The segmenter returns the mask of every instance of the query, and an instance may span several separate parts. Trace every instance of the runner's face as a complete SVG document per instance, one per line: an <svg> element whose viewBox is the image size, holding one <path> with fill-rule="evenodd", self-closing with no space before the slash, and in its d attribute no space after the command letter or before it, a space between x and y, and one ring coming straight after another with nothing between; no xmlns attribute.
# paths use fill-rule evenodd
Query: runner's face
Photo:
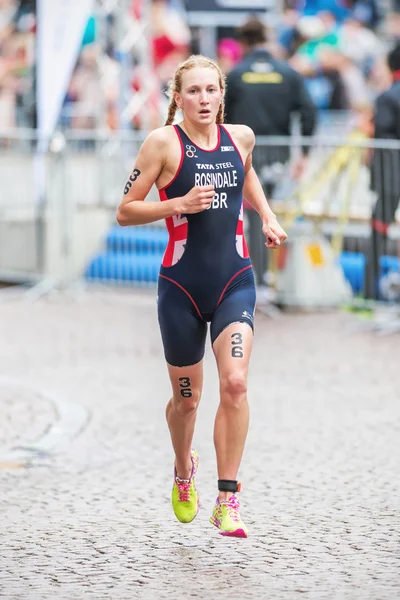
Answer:
<svg viewBox="0 0 400 600"><path fill-rule="evenodd" d="M214 68L200 67L196 67L183 73L182 78L182 86L181 93L176 95L175 99L179 107L183 110L185 117L197 123L208 124L215 122L222 98L222 93L219 82L219 77L217 72Z"/></svg>

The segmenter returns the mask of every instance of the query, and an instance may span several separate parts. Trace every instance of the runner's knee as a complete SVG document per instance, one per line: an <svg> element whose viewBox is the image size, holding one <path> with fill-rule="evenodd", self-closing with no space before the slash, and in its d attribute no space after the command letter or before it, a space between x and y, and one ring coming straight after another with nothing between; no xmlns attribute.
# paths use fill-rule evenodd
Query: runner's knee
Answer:
<svg viewBox="0 0 400 600"><path fill-rule="evenodd" d="M230 404L240 404L246 399L247 389L247 378L244 372L232 372L221 378L220 386L221 396L221 402L227 402Z"/></svg>
<svg viewBox="0 0 400 600"><path fill-rule="evenodd" d="M192 389L182 396L182 390L173 396L173 402L176 409L179 414L183 416L187 416L191 414L196 411L200 400L200 390Z"/></svg>

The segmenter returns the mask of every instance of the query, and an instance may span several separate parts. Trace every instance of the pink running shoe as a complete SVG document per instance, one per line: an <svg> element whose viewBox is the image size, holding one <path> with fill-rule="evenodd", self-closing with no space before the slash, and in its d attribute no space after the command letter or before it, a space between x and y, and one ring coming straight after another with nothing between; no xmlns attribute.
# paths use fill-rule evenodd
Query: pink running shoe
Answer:
<svg viewBox="0 0 400 600"><path fill-rule="evenodd" d="M219 533L224 536L228 536L244 538L248 538L248 531L240 517L239 511L240 507L240 503L236 496L232 494L227 501L220 502L217 497L210 522L220 530Z"/></svg>

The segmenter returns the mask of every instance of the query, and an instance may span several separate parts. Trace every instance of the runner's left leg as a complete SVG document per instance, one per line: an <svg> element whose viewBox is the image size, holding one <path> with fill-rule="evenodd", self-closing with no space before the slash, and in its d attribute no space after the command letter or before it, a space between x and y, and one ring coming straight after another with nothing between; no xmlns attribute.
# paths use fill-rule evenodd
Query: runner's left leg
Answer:
<svg viewBox="0 0 400 600"><path fill-rule="evenodd" d="M248 366L252 348L253 332L250 326L246 323L234 323L225 328L215 341L213 346L218 368L220 384L220 402L216 416L214 430L214 442L217 458L218 479L229 480L236 480L243 452L248 430L249 418L249 409L247 397L247 384ZM220 501L228 498L230 492L219 492Z"/></svg>
<svg viewBox="0 0 400 600"><path fill-rule="evenodd" d="M224 329L215 341L213 347L217 362L220 380L220 402L215 421L214 434L214 442L216 450L219 485L219 493L214 506L210 522L218 528L221 535L245 538L248 534L247 529L240 516L240 503L234 492L241 490L237 483L237 476L247 435L249 419L249 410L247 398L247 380L248 366L252 345L253 331L248 323L233 323Z"/></svg>

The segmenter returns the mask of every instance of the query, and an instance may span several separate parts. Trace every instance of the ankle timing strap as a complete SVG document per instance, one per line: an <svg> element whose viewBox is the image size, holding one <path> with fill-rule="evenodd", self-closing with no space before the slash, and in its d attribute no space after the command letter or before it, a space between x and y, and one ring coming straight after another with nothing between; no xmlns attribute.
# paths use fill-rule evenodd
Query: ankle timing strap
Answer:
<svg viewBox="0 0 400 600"><path fill-rule="evenodd" d="M218 480L218 490L220 491L236 493L241 491L241 483L235 480Z"/></svg>

